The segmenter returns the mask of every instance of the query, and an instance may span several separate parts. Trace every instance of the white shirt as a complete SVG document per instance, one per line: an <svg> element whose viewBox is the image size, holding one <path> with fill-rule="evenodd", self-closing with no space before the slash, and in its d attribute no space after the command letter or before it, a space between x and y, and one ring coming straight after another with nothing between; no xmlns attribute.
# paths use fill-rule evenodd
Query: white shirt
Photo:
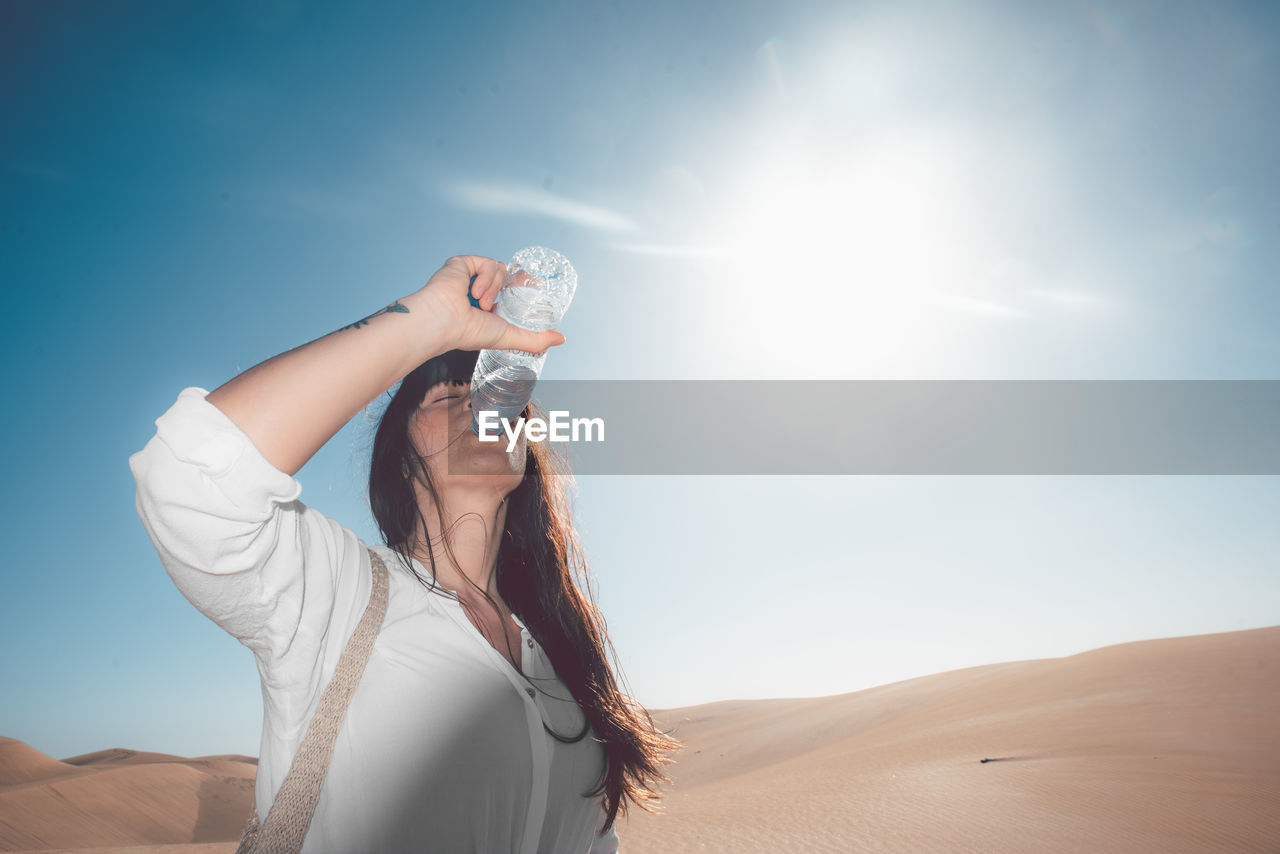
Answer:
<svg viewBox="0 0 1280 854"><path fill-rule="evenodd" d="M371 655L341 725L302 852L438 852L442 854L612 854L618 850L616 831L597 836L605 818L601 796L584 797L602 778L606 757L592 730L577 743L561 743L545 731L544 724L565 736L577 735L586 719L535 638L521 624L521 675L470 623L455 595L425 590L389 548L376 547L390 573L388 608ZM253 651L261 679L265 712L255 792L258 815L265 819L340 657L371 596L372 577L365 546L354 533L299 501L300 483L268 462L239 427L205 399L206 390L188 387L156 422L157 434L128 461L137 484L137 510L168 574L192 605ZM416 571L429 580L431 573L415 561Z"/></svg>

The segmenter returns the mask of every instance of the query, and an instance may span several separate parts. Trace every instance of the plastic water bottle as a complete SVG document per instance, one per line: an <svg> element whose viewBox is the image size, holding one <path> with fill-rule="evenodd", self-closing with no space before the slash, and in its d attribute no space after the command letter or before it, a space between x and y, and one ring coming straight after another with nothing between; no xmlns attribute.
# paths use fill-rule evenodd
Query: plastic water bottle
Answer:
<svg viewBox="0 0 1280 854"><path fill-rule="evenodd" d="M508 264L508 271L494 308L496 314L513 325L533 331L553 330L558 327L576 291L577 274L567 258L555 251L541 246L533 246L519 250ZM479 417L483 411L496 411L499 425L504 418L514 426L530 399L545 362L546 352L536 355L516 350L485 349L479 353L472 377L470 394L473 412L472 430L480 436Z"/></svg>

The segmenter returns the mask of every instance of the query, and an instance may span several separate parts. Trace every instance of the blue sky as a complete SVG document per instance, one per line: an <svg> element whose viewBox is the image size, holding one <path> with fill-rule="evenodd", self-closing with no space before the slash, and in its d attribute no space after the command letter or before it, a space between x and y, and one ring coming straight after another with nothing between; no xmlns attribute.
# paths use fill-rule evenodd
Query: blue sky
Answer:
<svg viewBox="0 0 1280 854"><path fill-rule="evenodd" d="M0 609L0 732L58 757L115 746L192 755L257 751L262 707L251 653L196 612L170 583L136 517L128 461L184 386L214 387L257 362L335 329L419 288L450 254L508 257L527 244L551 245L574 261L581 283L544 377L550 379L1276 379L1280 176L1272 151L1280 117L1280 11L1270 3L1075 3L338 4L8 2L1 11L0 266L10 317L3 339L8 557ZM591 477L580 479L579 519L609 626L632 691L653 708L732 698L836 694L963 666L1076 653L1124 641L1260 627L1280 623L1280 481L1269 477ZM373 422L360 415L299 472L303 500L375 541L362 486Z"/></svg>

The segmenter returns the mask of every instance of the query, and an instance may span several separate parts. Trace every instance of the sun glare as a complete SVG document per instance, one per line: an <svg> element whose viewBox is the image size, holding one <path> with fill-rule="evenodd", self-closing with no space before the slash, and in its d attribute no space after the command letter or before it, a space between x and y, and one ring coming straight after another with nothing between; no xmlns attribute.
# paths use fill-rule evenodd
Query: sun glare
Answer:
<svg viewBox="0 0 1280 854"><path fill-rule="evenodd" d="M821 324L836 323L856 338L863 355L884 364L926 363L927 349L938 345L944 315L937 310L964 286L965 271L974 270L976 237L971 219L965 216L963 187L942 140L920 139L900 130L873 141L838 143L779 138L740 163L711 240L730 249L737 262L737 289L759 293L777 292L779 282L787 282L787 294L801 293L822 311Z"/></svg>

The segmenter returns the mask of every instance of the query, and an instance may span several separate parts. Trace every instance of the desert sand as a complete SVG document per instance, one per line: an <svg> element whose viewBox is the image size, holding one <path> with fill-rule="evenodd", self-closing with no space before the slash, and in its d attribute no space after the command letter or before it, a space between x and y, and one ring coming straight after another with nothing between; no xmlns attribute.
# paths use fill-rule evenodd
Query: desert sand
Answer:
<svg viewBox="0 0 1280 854"><path fill-rule="evenodd" d="M634 809L618 826L624 854L684 854L688 852L1163 852L1280 852L1280 626L1255 630L1128 643L1061 658L995 664L917 678L843 695L808 699L738 700L654 712L659 723L687 744L670 767L661 816ZM0 739L0 850L65 850L151 854L232 854L249 810L255 759L243 756L182 757L117 749L58 760L14 739Z"/></svg>

